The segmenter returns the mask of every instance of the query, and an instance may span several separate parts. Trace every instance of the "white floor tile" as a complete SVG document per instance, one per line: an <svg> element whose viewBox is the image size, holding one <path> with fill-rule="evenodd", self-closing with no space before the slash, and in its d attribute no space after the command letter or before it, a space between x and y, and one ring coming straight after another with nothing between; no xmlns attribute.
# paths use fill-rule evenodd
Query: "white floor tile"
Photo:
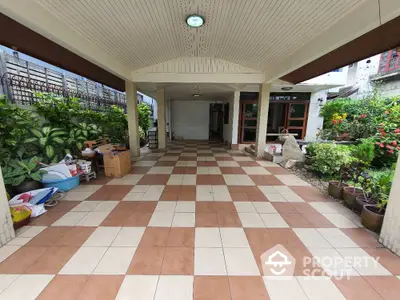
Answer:
<svg viewBox="0 0 400 300"><path fill-rule="evenodd" d="M269 194L280 194L276 188L280 187L278 186L258 186L258 189L266 195Z"/></svg>
<svg viewBox="0 0 400 300"><path fill-rule="evenodd" d="M142 200L145 201L158 201L160 198L165 187L164 185L153 185L149 187L149 188L144 194Z"/></svg>
<svg viewBox="0 0 400 300"><path fill-rule="evenodd" d="M263 278L265 286L268 292L269 296L271 300L308 300L305 294L296 278L292 276L283 278L276 277L272 277L264 276Z"/></svg>
<svg viewBox="0 0 400 300"><path fill-rule="evenodd" d="M14 282L20 275L21 274L0 274L0 294Z"/></svg>
<svg viewBox="0 0 400 300"><path fill-rule="evenodd" d="M15 237L6 244L8 246L23 246L29 242L32 238L16 237Z"/></svg>
<svg viewBox="0 0 400 300"><path fill-rule="evenodd" d="M10 245L6 245L2 247L0 247L0 264L3 261L19 249L22 246Z"/></svg>
<svg viewBox="0 0 400 300"><path fill-rule="evenodd" d="M195 247L222 247L221 238L219 228L210 228L196 227L195 230Z"/></svg>
<svg viewBox="0 0 400 300"><path fill-rule="evenodd" d="M127 275L124 279L115 300L129 300L133 299L144 300L153 300L155 295L156 290L159 278L159 276L151 275Z"/></svg>
<svg viewBox="0 0 400 300"><path fill-rule="evenodd" d="M214 195L212 191L212 187L207 185L198 185L200 186L196 186L196 200L199 201L214 201Z"/></svg>
<svg viewBox="0 0 400 300"><path fill-rule="evenodd" d="M179 158L178 154L177 156L163 156L158 160L161 161L177 161Z"/></svg>
<svg viewBox="0 0 400 300"><path fill-rule="evenodd" d="M277 164L269 161L257 161L261 166L266 167L281 167Z"/></svg>
<svg viewBox="0 0 400 300"><path fill-rule="evenodd" d="M328 300L346 300L346 299L339 290L336 286L330 279L329 277L317 276L313 277L309 276L305 277L300 276L296 277L299 283L309 300L322 300L320 299Z"/></svg>
<svg viewBox="0 0 400 300"><path fill-rule="evenodd" d="M227 272L228 276L259 276L260 272L257 265L252 252L249 248L224 248L224 253L226 264Z"/></svg>
<svg viewBox="0 0 400 300"><path fill-rule="evenodd" d="M103 185L84 185L82 184L73 189L74 192L89 192L93 193L100 189Z"/></svg>
<svg viewBox="0 0 400 300"><path fill-rule="evenodd" d="M106 247L110 246L121 229L121 227L98 227L91 235L86 241L83 245L83 246L88 247L99 247L103 246Z"/></svg>
<svg viewBox="0 0 400 300"><path fill-rule="evenodd" d="M108 216L109 212L89 212L82 220L77 223L77 226L90 226L94 227L95 226L99 226L104 220L107 216Z"/></svg>
<svg viewBox="0 0 400 300"><path fill-rule="evenodd" d="M84 218L87 214L87 212L69 212L67 213L51 225L54 226L74 226Z"/></svg>
<svg viewBox="0 0 400 300"><path fill-rule="evenodd" d="M335 248L355 248L360 247L344 233L339 229L337 228L318 228L317 231Z"/></svg>
<svg viewBox="0 0 400 300"><path fill-rule="evenodd" d="M251 175L271 175L271 173L267 171L264 167L260 167L250 166L248 167L242 167L246 174Z"/></svg>
<svg viewBox="0 0 400 300"><path fill-rule="evenodd" d="M392 274L377 261L365 251L361 248L337 248L336 250L344 257L350 261L350 263L353 267L360 275L365 276L391 276Z"/></svg>
<svg viewBox="0 0 400 300"><path fill-rule="evenodd" d="M108 182L107 185L136 185L139 181L144 175L140 174L128 174L120 178L115 178Z"/></svg>
<svg viewBox="0 0 400 300"><path fill-rule="evenodd" d="M167 185L181 185L183 180L183 175L179 174L174 174L170 175L170 176L168 180Z"/></svg>
<svg viewBox="0 0 400 300"><path fill-rule="evenodd" d="M299 178L298 176L290 174L286 174L284 175L275 175L277 178L287 186L311 186L307 182Z"/></svg>
<svg viewBox="0 0 400 300"><path fill-rule="evenodd" d="M281 195L288 201L286 202L305 202L304 199L303 199L299 196L298 195L293 193L294 194L285 194Z"/></svg>
<svg viewBox="0 0 400 300"><path fill-rule="evenodd" d="M96 212L110 212L118 205L119 201L100 201L100 203L91 211Z"/></svg>
<svg viewBox="0 0 400 300"><path fill-rule="evenodd" d="M214 201L232 201L232 199L231 197L228 189L227 186L221 185L213 185L212 188L212 190Z"/></svg>
<svg viewBox="0 0 400 300"><path fill-rule="evenodd" d="M106 252L109 247L81 247L64 266L61 270L59 274L86 274L88 275L92 273Z"/></svg>
<svg viewBox="0 0 400 300"><path fill-rule="evenodd" d="M36 236L48 227L46 226L25 226L22 228L26 227L26 229L24 231L17 235L20 238L32 238Z"/></svg>
<svg viewBox="0 0 400 300"><path fill-rule="evenodd" d="M177 202L175 201L159 201L157 204L156 209L155 207L155 212L174 212L176 207Z"/></svg>
<svg viewBox="0 0 400 300"><path fill-rule="evenodd" d="M176 206L175 208L175 212L182 213L194 213L195 211L195 201L178 201Z"/></svg>
<svg viewBox="0 0 400 300"><path fill-rule="evenodd" d="M173 219L171 227L195 227L195 213L175 213Z"/></svg>
<svg viewBox="0 0 400 300"><path fill-rule="evenodd" d="M126 272L131 262L137 248L131 247L110 247L104 255L98 264L93 273L93 274L114 275L122 275L126 274Z"/></svg>
<svg viewBox="0 0 400 300"><path fill-rule="evenodd" d="M159 279L155 297L154 300L193 300L193 283L194 279L193 276L169 275L161 275Z"/></svg>
<svg viewBox="0 0 400 300"><path fill-rule="evenodd" d="M310 205L320 213L323 214L335 214L340 213L340 209L339 206L343 206L338 203L334 202L311 202Z"/></svg>
<svg viewBox="0 0 400 300"><path fill-rule="evenodd" d="M227 275L226 267L225 262L224 256L222 248L195 248L194 265L194 275L207 275L209 276L214 275Z"/></svg>
<svg viewBox="0 0 400 300"><path fill-rule="evenodd" d="M345 258L338 252L332 248L308 248L312 254L314 258L327 274L329 276L333 276L341 278L344 278L348 276L360 276L357 272Z"/></svg>
<svg viewBox="0 0 400 300"><path fill-rule="evenodd" d="M304 245L308 248L332 248L332 246L323 236L323 235L314 228L293 228L293 230L299 238Z"/></svg>
<svg viewBox="0 0 400 300"><path fill-rule="evenodd" d="M275 192L276 190L279 194L283 195L290 194L295 194L295 192L293 190L286 186L274 186Z"/></svg>
<svg viewBox="0 0 400 300"><path fill-rule="evenodd" d="M288 228L290 227L286 222L281 216L279 213L275 213L277 214L260 214L260 216L267 228Z"/></svg>
<svg viewBox="0 0 400 300"><path fill-rule="evenodd" d="M86 199L91 196L94 192L82 192L74 191L75 190L67 192L65 196L62 200L63 201L82 201Z"/></svg>
<svg viewBox="0 0 400 300"><path fill-rule="evenodd" d="M233 156L232 158L236 161L253 161L253 159L247 156Z"/></svg>
<svg viewBox="0 0 400 300"><path fill-rule="evenodd" d="M242 224L243 228L266 228L266 226L258 213L238 213L240 219Z"/></svg>
<svg viewBox="0 0 400 300"><path fill-rule="evenodd" d="M267 202L253 202L253 204L257 212L261 214L278 213L278 212L271 203Z"/></svg>
<svg viewBox="0 0 400 300"><path fill-rule="evenodd" d="M138 161L133 164L133 167L151 167L157 162L155 161Z"/></svg>
<svg viewBox="0 0 400 300"><path fill-rule="evenodd" d="M323 214L332 224L339 228L358 228L359 226L344 216L340 214Z"/></svg>
<svg viewBox="0 0 400 300"><path fill-rule="evenodd" d="M250 247L245 233L243 229L241 228L220 228L220 232L222 241L222 245L224 248L229 247L231 248Z"/></svg>
<svg viewBox="0 0 400 300"><path fill-rule="evenodd" d="M111 247L136 247L138 246L143 235L145 230L145 227L122 227L112 243Z"/></svg>
<svg viewBox="0 0 400 300"><path fill-rule="evenodd" d="M153 227L171 227L174 215L174 212L154 212L151 218L148 226Z"/></svg>
<svg viewBox="0 0 400 300"><path fill-rule="evenodd" d="M54 275L20 275L0 296L0 300L19 300L36 299L37 297L42 291L50 282L53 279Z"/></svg>
<svg viewBox="0 0 400 300"><path fill-rule="evenodd" d="M91 211L99 205L102 201L83 201L80 203L75 207L71 209L71 212L89 212Z"/></svg>
<svg viewBox="0 0 400 300"><path fill-rule="evenodd" d="M235 202L234 203L235 207L238 213L257 213L256 209L253 204L252 202L246 201L243 202L237 201Z"/></svg>

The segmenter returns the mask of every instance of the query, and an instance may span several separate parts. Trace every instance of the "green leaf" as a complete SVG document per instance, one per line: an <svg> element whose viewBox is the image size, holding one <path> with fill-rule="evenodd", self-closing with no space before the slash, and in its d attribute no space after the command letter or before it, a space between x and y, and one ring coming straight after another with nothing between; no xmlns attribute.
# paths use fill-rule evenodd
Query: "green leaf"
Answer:
<svg viewBox="0 0 400 300"><path fill-rule="evenodd" d="M64 144L64 139L63 139L59 137L54 137L53 140L55 143L60 144Z"/></svg>
<svg viewBox="0 0 400 300"><path fill-rule="evenodd" d="M47 142L48 142L48 138L46 137L41 137L43 138L39 138L39 145L42 147L46 146Z"/></svg>
<svg viewBox="0 0 400 300"><path fill-rule="evenodd" d="M31 158L28 164L28 168L31 170L35 169L37 167L36 160L37 162L37 157L32 157L34 158Z"/></svg>
<svg viewBox="0 0 400 300"><path fill-rule="evenodd" d="M30 176L33 180L37 181L41 181L43 176L42 177L42 173L40 172L33 172L35 173L31 173Z"/></svg>
<svg viewBox="0 0 400 300"><path fill-rule="evenodd" d="M52 132L51 136L54 137L65 135L68 134L64 131L55 131L53 132Z"/></svg>
<svg viewBox="0 0 400 300"><path fill-rule="evenodd" d="M45 127L44 128L43 126L42 131L44 135L48 135L50 133L51 129L51 127L47 126Z"/></svg>
<svg viewBox="0 0 400 300"><path fill-rule="evenodd" d="M31 129L31 133L38 138L41 138L43 136L42 132L41 132L37 129Z"/></svg>
<svg viewBox="0 0 400 300"><path fill-rule="evenodd" d="M28 143L27 144L36 142L37 140L37 138L33 137L29 138L28 138L24 140L24 143Z"/></svg>
<svg viewBox="0 0 400 300"><path fill-rule="evenodd" d="M45 151L46 155L49 159L53 158L54 154L55 156L55 151L53 146L49 145L48 144L45 148Z"/></svg>
<svg viewBox="0 0 400 300"><path fill-rule="evenodd" d="M25 180L26 176L27 175L21 175L21 176L13 178L11 183L13 186L17 186L19 185Z"/></svg>

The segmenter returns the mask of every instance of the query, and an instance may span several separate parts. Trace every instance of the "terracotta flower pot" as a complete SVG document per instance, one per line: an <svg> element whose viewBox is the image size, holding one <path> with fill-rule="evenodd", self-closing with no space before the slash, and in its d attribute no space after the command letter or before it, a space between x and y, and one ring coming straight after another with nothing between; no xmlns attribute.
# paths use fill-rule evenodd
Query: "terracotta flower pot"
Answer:
<svg viewBox="0 0 400 300"><path fill-rule="evenodd" d="M342 199L343 195L343 189L344 187L348 187L348 184L344 183L340 183L339 181L330 181L328 187L328 194L333 197L337 199Z"/></svg>
<svg viewBox="0 0 400 300"><path fill-rule="evenodd" d="M344 186L342 196L343 194L343 199L346 205L347 206L352 209L357 209L356 197L363 196L363 190L360 188L349 187L345 187Z"/></svg>
<svg viewBox="0 0 400 300"><path fill-rule="evenodd" d="M361 216L361 220L363 225L368 229L375 232L379 233L381 229L384 217L384 211L380 212L378 207L374 205L364 205L362 209Z"/></svg>
<svg viewBox="0 0 400 300"><path fill-rule="evenodd" d="M372 201L364 196L364 195L360 196L357 196L356 199L356 204L355 211L359 213L361 213L362 209L364 205L373 204L373 201Z"/></svg>

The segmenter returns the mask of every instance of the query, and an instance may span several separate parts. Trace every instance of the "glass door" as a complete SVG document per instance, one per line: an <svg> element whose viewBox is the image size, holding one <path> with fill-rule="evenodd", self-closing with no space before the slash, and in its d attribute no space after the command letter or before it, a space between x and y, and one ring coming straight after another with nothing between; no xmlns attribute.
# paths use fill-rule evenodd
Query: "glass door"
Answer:
<svg viewBox="0 0 400 300"><path fill-rule="evenodd" d="M289 103L287 106L288 108L286 124L286 128L288 129L289 133L293 133L297 134L296 139L303 139L305 135L306 131L307 124L308 108L309 104L307 103Z"/></svg>
<svg viewBox="0 0 400 300"><path fill-rule="evenodd" d="M258 107L257 100L242 100L240 110L240 118L239 122L240 126L239 137L239 142L243 144L249 143L253 143L256 141L257 119Z"/></svg>

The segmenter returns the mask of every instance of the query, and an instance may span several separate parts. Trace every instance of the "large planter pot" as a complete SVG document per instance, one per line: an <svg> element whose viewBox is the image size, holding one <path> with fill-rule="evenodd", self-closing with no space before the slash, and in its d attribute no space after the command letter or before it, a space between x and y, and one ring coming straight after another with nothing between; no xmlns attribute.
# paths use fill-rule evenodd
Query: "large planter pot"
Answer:
<svg viewBox="0 0 400 300"><path fill-rule="evenodd" d="M368 229L375 232L379 233L381 229L383 221L384 215L384 210L383 212L379 212L379 208L376 207L378 206L372 205L364 205L362 209L361 216L361 220L363 225Z"/></svg>
<svg viewBox="0 0 400 300"><path fill-rule="evenodd" d="M31 180L27 180L23 182L20 185L16 186L13 187L13 191L15 195L28 192L32 190L39 189L43 188L43 184L40 182Z"/></svg>
<svg viewBox="0 0 400 300"><path fill-rule="evenodd" d="M347 187L349 186L345 183L341 183L338 181L330 181L328 187L328 194L333 197L337 199L342 199L343 195L343 188Z"/></svg>
<svg viewBox="0 0 400 300"><path fill-rule="evenodd" d="M355 211L358 211L356 212L361 213L362 209L364 206L365 205L372 204L374 203L363 195L361 196L357 196L356 199L356 204Z"/></svg>
<svg viewBox="0 0 400 300"><path fill-rule="evenodd" d="M356 200L357 197L363 196L363 190L359 188L349 187L345 187L344 186L342 196L343 194L343 199L346 205L347 206L352 209L357 209L357 205Z"/></svg>

